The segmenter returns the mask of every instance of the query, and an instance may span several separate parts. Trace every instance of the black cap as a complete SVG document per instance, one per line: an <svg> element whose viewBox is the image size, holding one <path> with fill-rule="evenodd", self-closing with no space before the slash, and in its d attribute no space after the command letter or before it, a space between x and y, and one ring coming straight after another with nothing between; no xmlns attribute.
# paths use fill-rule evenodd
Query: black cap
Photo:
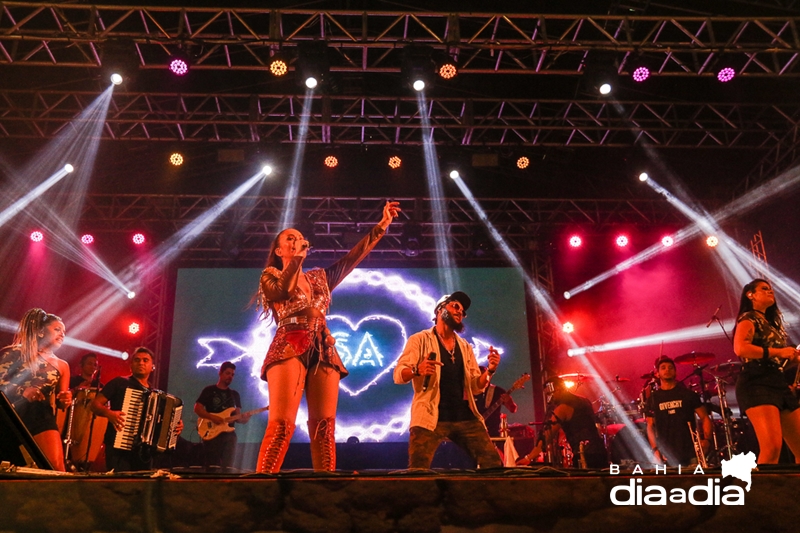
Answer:
<svg viewBox="0 0 800 533"><path fill-rule="evenodd" d="M456 291L451 294L442 296L437 302L435 309L435 313L444 305L449 302L454 300L459 302L463 306L465 313L471 305L471 300L467 294L460 291Z"/></svg>
<svg viewBox="0 0 800 533"><path fill-rule="evenodd" d="M671 365L675 366L675 364L674 360L666 355L660 355L655 361L654 366L657 370L659 368L660 364L667 362L673 364Z"/></svg>

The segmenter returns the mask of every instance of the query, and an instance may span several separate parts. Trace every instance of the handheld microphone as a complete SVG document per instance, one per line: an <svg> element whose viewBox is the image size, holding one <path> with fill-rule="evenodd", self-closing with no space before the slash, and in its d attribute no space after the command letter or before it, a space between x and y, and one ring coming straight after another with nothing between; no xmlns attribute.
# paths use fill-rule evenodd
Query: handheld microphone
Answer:
<svg viewBox="0 0 800 533"><path fill-rule="evenodd" d="M424 377L422 390L426 392L428 388L430 383L431 375L429 374ZM431 351L428 357L429 362L430 361L434 361L436 358L436 352Z"/></svg>
<svg viewBox="0 0 800 533"><path fill-rule="evenodd" d="M708 323L707 322L706 328L708 328L717 317L718 312L721 310L722 305L721 303L715 311Z"/></svg>
<svg viewBox="0 0 800 533"><path fill-rule="evenodd" d="M100 379L101 367L98 363L98 366L94 372L91 378L90 385L90 387L99 387Z"/></svg>

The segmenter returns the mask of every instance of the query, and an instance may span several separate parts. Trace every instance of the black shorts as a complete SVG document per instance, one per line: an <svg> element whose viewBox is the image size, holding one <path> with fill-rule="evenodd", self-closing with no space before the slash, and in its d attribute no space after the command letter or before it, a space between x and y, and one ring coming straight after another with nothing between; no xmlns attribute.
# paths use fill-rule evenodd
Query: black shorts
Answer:
<svg viewBox="0 0 800 533"><path fill-rule="evenodd" d="M30 402L24 401L17 403L18 415L32 436L48 430L53 430L58 431L58 428L55 415L49 402L45 401Z"/></svg>
<svg viewBox="0 0 800 533"><path fill-rule="evenodd" d="M788 386L783 373L778 366L771 362L752 361L745 364L736 384L736 394L740 410L744 414L750 408L762 405L773 405L782 411L786 410L793 411L800 408L800 403Z"/></svg>

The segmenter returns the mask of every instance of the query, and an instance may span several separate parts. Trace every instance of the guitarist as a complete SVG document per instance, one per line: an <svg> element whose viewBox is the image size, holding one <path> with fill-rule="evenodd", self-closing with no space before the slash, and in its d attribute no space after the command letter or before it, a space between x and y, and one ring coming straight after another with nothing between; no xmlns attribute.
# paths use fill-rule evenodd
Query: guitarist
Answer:
<svg viewBox="0 0 800 533"><path fill-rule="evenodd" d="M490 383L486 389L475 397L476 404L479 412L484 418L484 422L491 438L500 437L500 427L502 406L504 407L511 413L517 413L518 406L504 388L494 385ZM502 398L502 403L500 408L493 409L491 413L487 416L485 414L494 403ZM486 366L479 366L481 373L486 371Z"/></svg>
<svg viewBox="0 0 800 533"><path fill-rule="evenodd" d="M220 366L218 382L203 389L194 406L194 412L200 417L217 424L226 424L226 420L218 414L230 408L235 408L231 415L238 415L241 411L241 402L239 393L230 387L235 375L236 366L227 360ZM209 440L203 440L203 458L204 468L208 471L213 466L221 466L224 471L232 467L237 444L237 437L235 431L224 431ZM235 421L241 423L247 423L250 417L248 414Z"/></svg>

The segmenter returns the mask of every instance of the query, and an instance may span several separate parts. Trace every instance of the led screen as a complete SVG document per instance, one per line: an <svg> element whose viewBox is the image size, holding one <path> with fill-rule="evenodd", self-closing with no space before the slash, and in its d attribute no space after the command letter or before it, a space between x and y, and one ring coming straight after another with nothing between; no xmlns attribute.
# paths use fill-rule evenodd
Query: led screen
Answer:
<svg viewBox="0 0 800 533"><path fill-rule="evenodd" d="M336 439L341 442L355 436L362 442L407 441L412 387L393 384L392 371L408 337L413 333L432 326L433 308L443 292L439 287L438 271L434 269L356 269L334 292L328 323L340 354L350 373L340 384ZM233 387L240 392L245 411L269 405L267 384L259 379L262 361L275 330L273 322L259 320L258 313L249 303L256 289L260 273L259 269L182 269L178 271L168 390L192 406L203 387L216 382L218 366L228 359L237 365ZM485 361L489 345L497 347L504 356L493 382L506 388L530 368L523 280L514 269L459 269L459 287L473 298L463 335L473 346L480 363ZM268 418L265 412L237 430L240 442L259 442ZM525 424L532 419L531 394L528 387L516 396L521 410L515 415L509 415L509 421ZM303 402L298 415L295 441L308 440L306 425L307 413ZM195 416L188 408L187 427L192 427Z"/></svg>

